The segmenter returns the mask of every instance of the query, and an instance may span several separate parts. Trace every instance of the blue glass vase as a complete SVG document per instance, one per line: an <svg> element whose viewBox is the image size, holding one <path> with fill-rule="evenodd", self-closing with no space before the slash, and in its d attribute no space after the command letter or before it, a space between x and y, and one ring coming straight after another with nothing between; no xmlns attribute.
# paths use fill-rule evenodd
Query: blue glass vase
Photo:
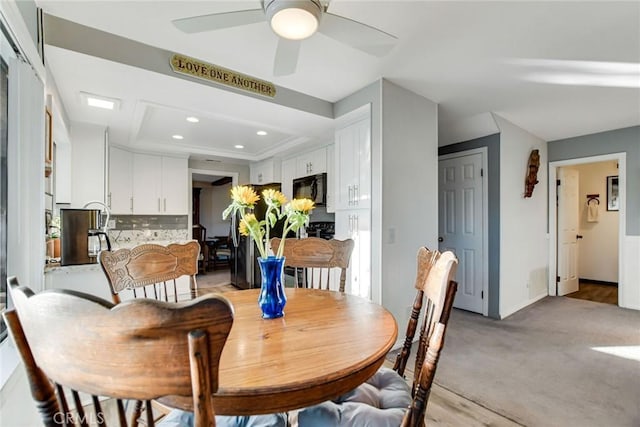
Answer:
<svg viewBox="0 0 640 427"><path fill-rule="evenodd" d="M261 272L261 289L258 303L262 311L262 317L266 319L277 318L284 316L284 307L286 303L286 299L283 280L284 257L278 258L274 256L269 256L265 259L259 257L258 260Z"/></svg>

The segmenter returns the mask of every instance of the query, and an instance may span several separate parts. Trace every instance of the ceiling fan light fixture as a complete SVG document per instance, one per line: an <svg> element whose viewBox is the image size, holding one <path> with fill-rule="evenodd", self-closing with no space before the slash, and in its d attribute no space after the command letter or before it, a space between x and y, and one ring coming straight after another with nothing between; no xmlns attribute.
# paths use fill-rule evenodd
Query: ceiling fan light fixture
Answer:
<svg viewBox="0 0 640 427"><path fill-rule="evenodd" d="M273 31L281 37L291 40L302 40L307 38L314 34L318 28L322 10L320 3L315 0L273 0L269 3L265 3L265 13Z"/></svg>

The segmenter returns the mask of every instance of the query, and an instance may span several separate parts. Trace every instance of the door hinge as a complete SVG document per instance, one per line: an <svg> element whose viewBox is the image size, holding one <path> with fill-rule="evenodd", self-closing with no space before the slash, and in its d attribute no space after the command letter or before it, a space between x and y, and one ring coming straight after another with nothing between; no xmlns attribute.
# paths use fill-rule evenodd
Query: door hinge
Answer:
<svg viewBox="0 0 640 427"><path fill-rule="evenodd" d="M484 299L484 291L481 291L481 299Z"/></svg>
<svg viewBox="0 0 640 427"><path fill-rule="evenodd" d="M556 182L556 185L559 186L561 185L561 180L558 179Z"/></svg>
<svg viewBox="0 0 640 427"><path fill-rule="evenodd" d="M560 276L556 276L556 283L559 283L560 281Z"/></svg>
<svg viewBox="0 0 640 427"><path fill-rule="evenodd" d="M481 168L480 171L480 176L483 177L484 176L483 172L483 168Z"/></svg>

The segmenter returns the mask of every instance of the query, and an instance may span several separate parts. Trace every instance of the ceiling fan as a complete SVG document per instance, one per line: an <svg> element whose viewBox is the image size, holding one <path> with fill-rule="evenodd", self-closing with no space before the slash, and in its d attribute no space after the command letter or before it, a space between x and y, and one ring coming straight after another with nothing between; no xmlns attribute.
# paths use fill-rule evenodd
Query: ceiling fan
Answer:
<svg viewBox="0 0 640 427"><path fill-rule="evenodd" d="M359 22L327 12L329 0L261 0L262 8L197 16L173 20L173 24L180 30L186 33L195 33L216 30L268 21L272 29L279 37L274 64L274 75L282 76L294 73L297 65L301 41L311 36L317 31L340 42L375 56L385 56L393 47L396 37L383 31Z"/></svg>

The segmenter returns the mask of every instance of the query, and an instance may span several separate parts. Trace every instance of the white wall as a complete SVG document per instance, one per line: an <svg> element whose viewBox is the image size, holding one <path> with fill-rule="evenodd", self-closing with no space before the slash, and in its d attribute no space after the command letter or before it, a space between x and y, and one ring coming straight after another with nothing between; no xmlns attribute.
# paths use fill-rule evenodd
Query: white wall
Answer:
<svg viewBox="0 0 640 427"><path fill-rule="evenodd" d="M382 303L394 316L399 325L406 325L415 294L416 256L419 247L437 248L438 224L438 143L437 104L388 81L383 80L382 93L382 231Z"/></svg>
<svg viewBox="0 0 640 427"><path fill-rule="evenodd" d="M578 274L580 278L612 282L618 282L618 257L619 211L606 211L607 201L606 176L618 175L617 161L608 162L592 163L573 166L579 173L579 195L580 211L579 234L584 237L579 241ZM600 194L598 208L599 215L598 222L587 222L587 194Z"/></svg>
<svg viewBox="0 0 640 427"><path fill-rule="evenodd" d="M500 238L501 242L500 269L500 316L504 318L547 294L548 267L547 214L547 146L546 142L511 123L500 116L494 115L500 130L500 209L501 225ZM531 198L524 198L525 178L528 172L528 161L530 152L538 148L540 156L540 166L537 177L539 182L535 187Z"/></svg>
<svg viewBox="0 0 640 427"><path fill-rule="evenodd" d="M499 132L498 126L492 113L486 112L449 123L442 124L438 129L438 145L441 146L462 142L495 134Z"/></svg>
<svg viewBox="0 0 640 427"><path fill-rule="evenodd" d="M230 229L230 219L222 220L222 213L230 203L230 197L231 183L218 186L213 186L209 183L194 183L194 187L198 187L202 188L200 195L200 222L207 230L207 237L220 236L228 236Z"/></svg>
<svg viewBox="0 0 640 427"><path fill-rule="evenodd" d="M84 123L74 123L71 129L70 137L71 141L71 206L80 208L89 201L105 201L104 193L105 181L105 127ZM59 175L64 171L58 170Z"/></svg>
<svg viewBox="0 0 640 427"><path fill-rule="evenodd" d="M203 160L189 159L189 169L215 171L217 175L223 175L218 172L230 172L230 175L238 173L238 185L246 185L250 183L250 174L248 161L244 164L239 164L228 162L210 162Z"/></svg>

